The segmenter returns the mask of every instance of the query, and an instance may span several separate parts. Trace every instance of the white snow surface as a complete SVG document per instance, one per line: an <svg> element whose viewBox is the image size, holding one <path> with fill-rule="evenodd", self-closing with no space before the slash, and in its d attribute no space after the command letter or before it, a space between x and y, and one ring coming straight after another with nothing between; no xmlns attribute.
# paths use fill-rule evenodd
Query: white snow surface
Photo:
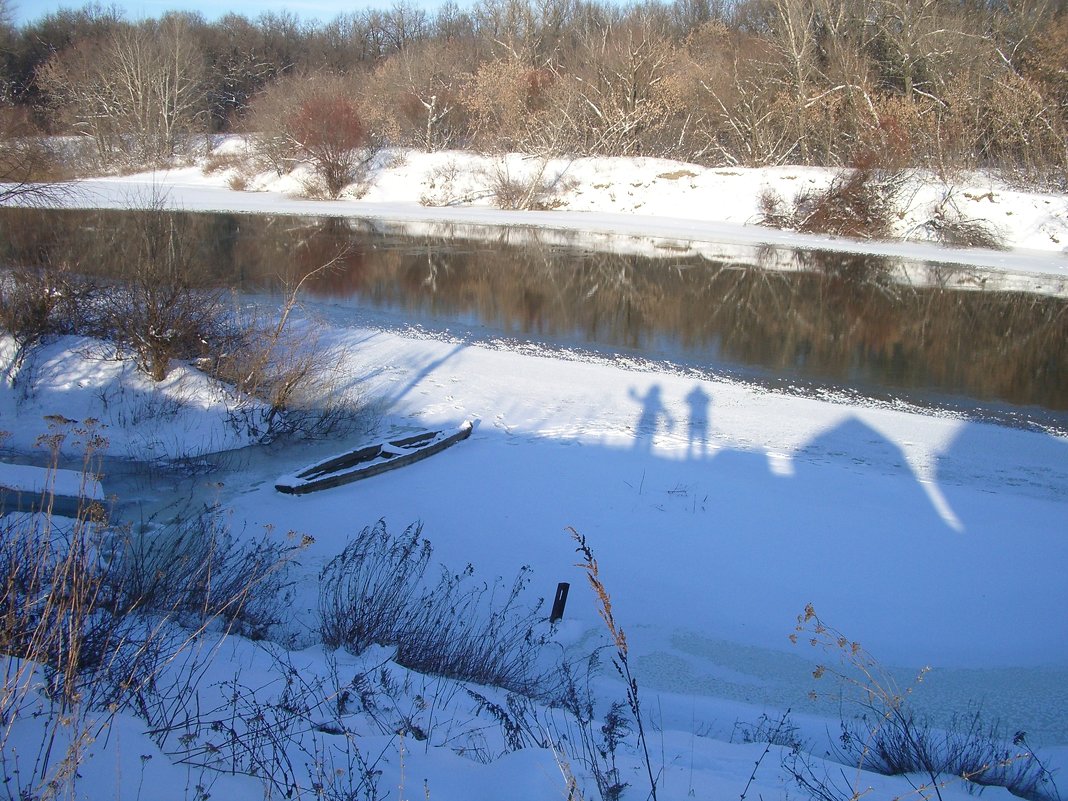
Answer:
<svg viewBox="0 0 1068 801"><path fill-rule="evenodd" d="M572 593L556 640L572 655L608 642L567 527L586 536L627 636L662 775L661 799L740 795L764 746L728 742L735 723L778 718L788 706L803 735L815 742L836 734L839 709L810 674L825 655L787 639L806 603L908 683L922 666L932 667L910 700L941 723L975 708L1044 746L1053 766L1068 764L1068 438L894 408L857 406L777 393L745 384L525 348L505 350L412 333L336 328L326 339L347 353L341 370L376 411L374 429L335 441L262 453L247 448L223 471L188 479L190 497L219 504L240 531L298 532L315 540L301 556L292 612L301 623L314 625L318 571L362 528L384 518L392 531L421 520L437 561L457 571L470 562L484 581L532 567L531 601L570 581ZM378 176L364 199L317 202L290 199L286 179L259 182L254 193L224 189L225 175L186 170L83 182L70 203L122 207L150 187L163 187L182 209L369 216L425 224L444 221L573 228L592 235L661 236L749 245L770 242L882 252L1067 276L1065 198L1021 194L989 181L966 191L1006 231L1010 252L947 251L927 243L858 243L811 238L749 226L760 187L825 182L828 173L812 169L711 170L656 160L581 159L565 165L581 191L571 189L564 212L502 212L486 206L427 208L417 202L435 168L471 154L408 154ZM6 376L0 387L0 428L14 435L5 445L24 452L47 427L44 415L99 419L116 455L148 459L188 457L245 446L252 438L227 422L228 400L190 366L180 366L167 384L152 387L99 343L62 340L38 354L32 390ZM550 752L530 748L480 764L449 749L378 736L365 744L383 757L383 785L433 799L563 798L566 788ZM467 418L480 421L471 438L413 467L300 498L276 493L273 480L319 458L400 431L456 425ZM90 797L188 797L189 772L158 751L132 717L120 714L85 764L78 793ZM251 687L270 670L264 647L230 636L221 644L205 681L223 681L238 668ZM286 657L306 675L324 674L331 658L350 666L388 654L325 654L312 637ZM774 751L762 764L749 797L796 797ZM215 778L214 797L263 798L260 783L248 777ZM864 774L857 779L879 799L912 794L907 781ZM646 796L633 743L623 760L627 799ZM624 695L610 665L595 685L604 703ZM956 783L942 790L947 799L967 795ZM125 489L103 476L105 493ZM35 731L28 721L21 736L32 744Z"/></svg>
<svg viewBox="0 0 1068 801"><path fill-rule="evenodd" d="M5 490L39 497L44 493L77 498L82 497L92 500L97 500L102 498L99 482L91 475L87 477L77 471L58 468L54 470L26 465L6 464L0 472L0 496Z"/></svg>

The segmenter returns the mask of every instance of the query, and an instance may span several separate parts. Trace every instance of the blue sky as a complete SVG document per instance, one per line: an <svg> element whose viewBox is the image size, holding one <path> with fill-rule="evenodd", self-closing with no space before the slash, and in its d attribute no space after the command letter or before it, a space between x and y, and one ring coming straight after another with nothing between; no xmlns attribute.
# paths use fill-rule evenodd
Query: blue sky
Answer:
<svg viewBox="0 0 1068 801"><path fill-rule="evenodd" d="M392 5L392 0L124 0L112 3L108 0L99 0L104 7L117 6L129 20L156 17L169 10L199 11L208 20L216 19L230 12L241 14L253 18L265 11L275 11L288 10L307 20L329 20L339 14L369 8L386 8ZM15 24L21 25L63 8L79 8L86 4L83 0L10 0L9 6L13 6ZM442 0L415 0L415 5L434 10L442 4ZM461 1L456 4L464 7L467 3Z"/></svg>

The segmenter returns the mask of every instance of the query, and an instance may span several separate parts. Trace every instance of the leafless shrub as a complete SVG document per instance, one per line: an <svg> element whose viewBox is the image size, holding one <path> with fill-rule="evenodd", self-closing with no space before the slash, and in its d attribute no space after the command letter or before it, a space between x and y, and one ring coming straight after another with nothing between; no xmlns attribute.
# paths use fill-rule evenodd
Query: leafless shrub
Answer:
<svg viewBox="0 0 1068 801"><path fill-rule="evenodd" d="M896 201L902 181L901 174L888 174L863 168L856 168L837 178L824 192L803 192L794 199L796 229L801 232L829 234L864 239L883 239L892 235Z"/></svg>
<svg viewBox="0 0 1068 801"><path fill-rule="evenodd" d="M302 101L285 122L288 133L296 141L299 152L312 163L329 196L336 197L346 185L354 181L356 169L362 159L358 152L368 141L368 133L354 102L342 95L324 91L312 95Z"/></svg>
<svg viewBox="0 0 1068 801"><path fill-rule="evenodd" d="M511 210L550 210L561 207L566 202L564 195L572 188L573 183L566 179L563 171L553 175L548 174L548 158L542 157L538 161L534 170L526 176L514 175L505 163L497 163L489 177L490 187L495 203L499 208Z"/></svg>
<svg viewBox="0 0 1068 801"><path fill-rule="evenodd" d="M450 160L429 173L424 191L420 197L420 204L426 206L449 206L466 204L486 195L491 189L485 192L475 191L464 191L460 188L465 178L462 168L455 160Z"/></svg>
<svg viewBox="0 0 1068 801"><path fill-rule="evenodd" d="M11 271L0 279L0 329L13 335L19 350L7 371L16 377L21 363L34 346L51 335L76 334L112 341L155 381L165 379L175 359L192 361L214 377L236 389L236 399L230 408L233 425L268 440L282 435L323 436L355 422L361 407L357 391L340 385L342 351L323 340L322 328L310 322L294 323L292 315L305 282L343 260L345 251L331 255L286 289L280 309L275 314L261 310L243 311L226 301L228 294L217 284L210 265L210 253L202 245L197 217L167 210L160 198L123 216L123 223L68 266L68 243L42 249L40 263ZM78 269L100 269L101 277L79 274Z"/></svg>
<svg viewBox="0 0 1068 801"><path fill-rule="evenodd" d="M399 536L390 535L383 520L373 528L365 528L323 571L320 577L320 635L329 647L336 648L343 645L354 653L359 653L372 644L389 644L394 641L410 606L416 603L421 591L420 583L429 564L432 548L429 542L421 537L421 526L411 526Z"/></svg>
<svg viewBox="0 0 1068 801"><path fill-rule="evenodd" d="M842 666L818 665L813 674L817 679L833 675L848 690L855 690L845 696L858 705L860 716L845 721L832 757L842 764L890 775L921 776L923 784L916 789L942 799L942 789L951 781L961 780L967 786L1000 786L1029 801L1059 801L1060 795L1051 772L1026 743L1025 732L1017 732L1010 741L1002 736L999 725L984 723L978 710L969 716L955 718L947 729L938 729L916 715L908 703L913 687L900 689L893 677L858 644L824 623L808 604L791 638L796 644L802 634L811 645L840 660ZM819 772L799 748L793 748L784 761L784 766L802 790L821 801L844 801L857 795L856 781L850 782L843 772L838 778ZM921 681L926 668L916 679Z"/></svg>
<svg viewBox="0 0 1068 801"><path fill-rule="evenodd" d="M864 239L882 239L892 237L897 209L897 203L904 180L904 173L857 167L843 172L824 191L805 190L797 194L788 209L780 196L772 190L765 188L759 199L762 223L774 227L787 228L806 233L826 234Z"/></svg>
<svg viewBox="0 0 1068 801"><path fill-rule="evenodd" d="M288 78L269 87L254 100L248 126L253 132L249 139L252 164L271 168L280 176L288 173L301 163L309 164L314 176L306 181L303 190L307 197L334 198L353 183L357 194L362 192L371 168L383 144L368 127L364 114L353 96L351 81L344 76L318 73Z"/></svg>
<svg viewBox="0 0 1068 801"><path fill-rule="evenodd" d="M74 275L64 263L59 265L19 267L0 277L0 329L10 334L15 341L17 350L12 368L17 369L33 349L50 337L76 332L86 320L87 306L93 293L92 284L84 278Z"/></svg>
<svg viewBox="0 0 1068 801"><path fill-rule="evenodd" d="M292 171L299 163L298 143L289 136L285 126L286 120L293 111L293 106L299 86L295 80L279 79L267 86L253 98L243 128L246 132L247 150L245 154L250 172L272 171L280 177Z"/></svg>
<svg viewBox="0 0 1068 801"><path fill-rule="evenodd" d="M514 55L509 58L484 62L471 76L463 98L474 146L483 152L517 151L521 152L540 151L545 144L555 138L548 135L555 125L568 125L567 114L559 114L556 120L552 120L553 113L563 111L552 92L558 78L548 66L534 67Z"/></svg>
<svg viewBox="0 0 1068 801"><path fill-rule="evenodd" d="M228 336L227 311L221 290L212 284L210 267L199 249L189 216L171 212L166 207L166 198L157 196L149 198L130 213L130 227L118 233L106 258L115 266L119 279L97 297L103 309L102 331L92 333L103 336L132 351L141 369L155 381L166 379L173 359L193 359L206 355Z"/></svg>
<svg viewBox="0 0 1068 801"><path fill-rule="evenodd" d="M317 438L341 431L354 424L359 413L359 398L339 385L339 371L342 354L333 352L321 339L318 327L312 323L300 326L288 326L276 336L274 324L243 317L230 348L219 356L203 360L201 364L214 376L238 389L243 398L230 412L236 427L248 429L264 441L295 435L308 438Z"/></svg>
<svg viewBox="0 0 1068 801"><path fill-rule="evenodd" d="M359 653L372 643L397 647L396 662L415 671L495 686L533 696L545 695L550 689L550 678L537 670L537 656L544 637L536 632L540 605L528 610L519 609L520 597L527 584L529 568L523 568L509 589L498 582L472 586L473 567L456 574L444 569L434 588L422 584L432 551L419 525L410 526L399 536L390 534L382 520L373 527L365 528L320 574L320 630L325 644Z"/></svg>
<svg viewBox="0 0 1068 801"><path fill-rule="evenodd" d="M312 438L324 436L352 423L358 411L358 400L345 393L337 384L343 353L334 351L322 341L321 329L311 321L295 326L292 317L298 303L299 294L305 283L330 270L343 261L347 252L344 248L285 288L282 305L277 315L268 317L258 312L238 313L230 323L231 339L199 363L214 376L236 388L249 402L233 410L236 421L266 439L295 434ZM266 405L265 413L257 408L258 404Z"/></svg>
<svg viewBox="0 0 1068 801"><path fill-rule="evenodd" d="M758 197L758 207L760 211L759 221L761 225L782 229L793 227L794 219L792 212L785 207L785 201L779 193L770 187L764 186Z"/></svg>
<svg viewBox="0 0 1068 801"><path fill-rule="evenodd" d="M22 205L46 205L62 194L63 186L48 184L65 177L58 153L46 137L30 132L20 135L4 128L0 120L0 184L0 205L17 198ZM0 117L5 109L0 108Z"/></svg>
<svg viewBox="0 0 1068 801"><path fill-rule="evenodd" d="M947 190L937 204L933 207L930 218L924 223L925 229L938 241L948 246L1001 250L1005 248L1002 236L991 223L984 220L965 217L955 200L953 190Z"/></svg>

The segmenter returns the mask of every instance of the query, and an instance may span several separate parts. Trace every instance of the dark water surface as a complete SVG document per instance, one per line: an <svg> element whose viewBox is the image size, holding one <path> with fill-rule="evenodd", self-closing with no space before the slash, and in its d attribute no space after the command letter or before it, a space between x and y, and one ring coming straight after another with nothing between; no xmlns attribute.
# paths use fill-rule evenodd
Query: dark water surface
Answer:
<svg viewBox="0 0 1068 801"><path fill-rule="evenodd" d="M336 265L309 278L302 287L303 298L339 324L403 327L414 324L472 341L528 343L643 358L701 372L730 375L815 391L833 388L877 398L897 398L985 412L1003 421L1063 427L1068 409L1068 298L1061 294L995 290L999 277L959 266L911 263L829 252L767 250L748 265L690 255L655 257L601 252L558 244L559 236L529 232L518 245L506 230L485 229L480 238L405 235L358 219L178 213L168 218L182 230L201 281L254 293L275 292L336 257ZM139 216L128 212L0 209L0 260L4 264L51 263L90 273L112 260L124 239L136 234Z"/></svg>

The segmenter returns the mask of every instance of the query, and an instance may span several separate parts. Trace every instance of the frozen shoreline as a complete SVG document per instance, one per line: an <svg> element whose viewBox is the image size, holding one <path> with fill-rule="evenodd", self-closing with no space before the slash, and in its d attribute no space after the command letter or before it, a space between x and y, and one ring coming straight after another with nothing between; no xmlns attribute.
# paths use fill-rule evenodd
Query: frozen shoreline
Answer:
<svg viewBox="0 0 1068 801"><path fill-rule="evenodd" d="M945 247L922 239L923 219L938 192L950 190L933 178L914 177L911 201L901 215L901 240L865 241L799 233L758 226L760 192L770 188L787 198L802 185L817 188L829 183L836 171L816 168L710 169L656 159L579 159L560 163L558 169L575 183L559 199L559 211L510 211L493 207L485 186L478 183L491 159L466 152L426 153L406 151L397 153L373 174L363 197L344 196L337 200L306 200L297 197L303 173L255 176L244 192L226 188L232 170L205 174L199 166L79 181L60 202L68 208L127 208L162 194L169 205L181 210L362 218L411 225L417 231L436 224L480 225L501 228L527 227L571 232L576 245L598 249L635 249L643 239L645 252L679 248L722 255L723 245L756 248L767 245L885 256L915 261L967 265L984 269L1068 278L1068 197L1015 191L977 175L955 189L962 211L1000 231L1008 249L1003 251ZM423 205L444 165L458 165L467 181L459 199L444 205ZM523 155L502 156L518 175L526 168ZM242 143L232 136L216 152L234 152Z"/></svg>

